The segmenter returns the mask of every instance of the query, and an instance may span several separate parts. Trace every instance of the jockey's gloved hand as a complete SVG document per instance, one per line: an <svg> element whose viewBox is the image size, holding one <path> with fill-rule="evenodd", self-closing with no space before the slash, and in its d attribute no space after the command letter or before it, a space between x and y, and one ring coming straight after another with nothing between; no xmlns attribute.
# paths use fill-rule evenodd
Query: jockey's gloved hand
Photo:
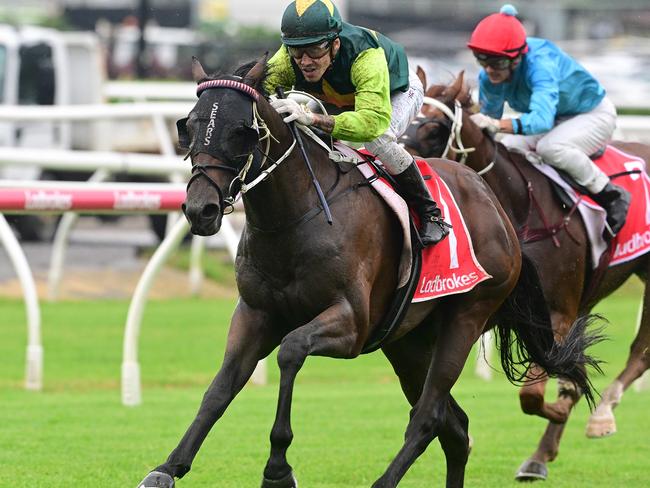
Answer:
<svg viewBox="0 0 650 488"><path fill-rule="evenodd" d="M289 123L295 121L300 124L308 126L313 124L314 120L314 114L311 113L307 107L292 99L277 99L270 102L272 106L280 115L287 114L287 116L283 119L285 123Z"/></svg>
<svg viewBox="0 0 650 488"><path fill-rule="evenodd" d="M499 120L490 117L484 114L479 112L470 116L470 119L480 128L487 131L493 135L500 131L500 125Z"/></svg>

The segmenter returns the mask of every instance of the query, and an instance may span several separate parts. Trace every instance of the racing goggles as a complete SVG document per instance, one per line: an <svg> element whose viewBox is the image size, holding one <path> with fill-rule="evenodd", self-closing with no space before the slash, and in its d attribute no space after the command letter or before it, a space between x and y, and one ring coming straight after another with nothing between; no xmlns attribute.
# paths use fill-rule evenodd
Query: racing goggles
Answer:
<svg viewBox="0 0 650 488"><path fill-rule="evenodd" d="M496 70L505 70L510 68L514 60L510 58L502 56L498 56L481 53L474 53L474 57L475 56L480 66L484 68L489 67Z"/></svg>
<svg viewBox="0 0 650 488"><path fill-rule="evenodd" d="M301 59L305 53L308 57L312 59L319 59L326 55L330 50L331 41L324 41L317 44L313 44L305 46L287 46L288 51L291 57L295 59Z"/></svg>

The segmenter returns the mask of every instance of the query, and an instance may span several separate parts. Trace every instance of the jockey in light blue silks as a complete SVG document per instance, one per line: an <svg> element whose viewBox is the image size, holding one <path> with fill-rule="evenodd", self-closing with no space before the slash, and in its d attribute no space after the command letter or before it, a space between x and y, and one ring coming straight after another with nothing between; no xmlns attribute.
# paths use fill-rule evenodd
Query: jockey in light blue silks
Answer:
<svg viewBox="0 0 650 488"><path fill-rule="evenodd" d="M625 222L631 198L627 191L611 183L608 177L588 157L604 147L612 137L616 121L616 110L600 83L576 61L548 40L527 36L524 27L515 16L517 12L513 6L505 5L500 12L486 17L475 28L468 44L482 68L479 77L480 112L471 117L480 127L493 133L500 132L508 134L500 141L506 146L526 152L534 151L548 164L566 172L579 184L588 190L594 200L607 211L607 221L611 235L617 234ZM505 102L522 115L516 118L502 118Z"/></svg>

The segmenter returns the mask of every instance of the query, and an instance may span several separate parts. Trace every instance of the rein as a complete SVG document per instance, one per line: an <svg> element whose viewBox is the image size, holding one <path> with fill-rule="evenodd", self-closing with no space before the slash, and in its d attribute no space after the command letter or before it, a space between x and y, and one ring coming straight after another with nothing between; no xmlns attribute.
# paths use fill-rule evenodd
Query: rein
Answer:
<svg viewBox="0 0 650 488"><path fill-rule="evenodd" d="M526 186L529 202L527 218L525 222L517 232L518 237L525 243L531 243L550 238L557 249L561 247L557 235L561 230L565 230L568 236L577 244L581 243L569 230L568 226L571 219L582 199L582 196L579 197L561 221L555 224L550 224L545 214L543 207L539 202L534 192L534 188L531 181L527 179L520 167L514 160L512 164L520 175ZM543 228L530 229L529 222L533 212L534 207L541 218L543 224Z"/></svg>
<svg viewBox="0 0 650 488"><path fill-rule="evenodd" d="M569 230L568 225L582 198L579 197L567 214L562 219L560 223L550 224L542 206L535 195L532 183L525 175L517 163L511 159L512 164L520 175L526 187L529 202L527 215L525 223L517 231L518 238L524 243L531 243L550 238L556 248L560 248L560 243L556 235L563 229L574 242L579 243L578 239ZM469 152L474 152L475 148L464 148L461 137L462 121L462 107L459 101L455 100L454 112L445 104L436 99L429 97L425 97L425 103L432 105L440 110L452 121L452 125L443 158L447 155L448 150L451 149L462 155L460 163L465 164ZM495 166L498 150L497 141L493 138L494 146L492 161L484 168L476 172L482 176L488 172ZM542 228L531 229L528 223L532 217L533 209L537 211L543 224ZM453 147L455 140L457 148Z"/></svg>
<svg viewBox="0 0 650 488"><path fill-rule="evenodd" d="M446 158L451 148L455 153L461 155L460 163L465 164L469 153L474 152L476 148L465 148L463 144L461 135L462 125L462 115L463 117L462 107L459 101L455 99L455 107L453 112L447 105L431 97L424 96L424 103L431 105L442 111L451 121L450 134L444 151L440 158ZM481 170L486 172L492 167L490 165L489 169Z"/></svg>

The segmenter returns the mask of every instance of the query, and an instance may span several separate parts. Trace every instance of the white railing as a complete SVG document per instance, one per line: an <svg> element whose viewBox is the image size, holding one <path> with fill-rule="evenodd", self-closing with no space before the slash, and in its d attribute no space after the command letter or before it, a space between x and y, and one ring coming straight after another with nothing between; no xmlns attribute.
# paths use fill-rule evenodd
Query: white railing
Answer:
<svg viewBox="0 0 650 488"><path fill-rule="evenodd" d="M94 182L81 183L86 188L90 185L109 185L101 182L112 172L136 172L142 174L167 174L177 181L183 180L187 175L189 164L183 164L180 157L176 156L173 142L165 122L165 118L185 116L191 108L190 102L172 103L147 103L54 107L16 107L0 106L0 121L51 121L101 120L119 118L152 118L162 155L85 151L48 150L0 147L0 164L14 163L59 169L73 169L95 171ZM178 218L150 260L136 288L125 327L124 356L122 367L122 400L125 405L138 405L141 401L141 391L137 353L139 329L147 293L158 270L188 230L184 218ZM40 342L40 314L33 278L23 252L1 213L6 209L0 208L0 236L21 281L27 309L29 338L27 351L26 388L38 390L42 387L42 346ZM619 116L616 138L650 143L650 117L636 116ZM61 267L66 239L76 215L68 212L63 218L55 240L52 263ZM195 239L192 244L191 269L192 289L197 290L202 275L199 264L204 239ZM226 217L221 232L225 238L227 247L233 260L239 238ZM187 84L169 88L169 96L180 99L193 99L195 94L187 95ZM488 379L492 372L483 362L480 354L476 373ZM60 279L60 275L50 267L50 294L55 297L55 285ZM265 377L263 361L252 380L263 384ZM62 182L44 183L41 189L55 190L62 187ZM151 88L145 88L142 93L134 94L131 90L129 97L147 99ZM0 182L0 188L13 184L15 189L25 182ZM121 95L115 84L111 96L127 97L124 91ZM98 209L87 208L89 212L97 213ZM101 186L105 190L115 187ZM485 347L491 347L488 340ZM155 97L161 97L161 91Z"/></svg>
<svg viewBox="0 0 650 488"><path fill-rule="evenodd" d="M167 212L177 210L185 197L185 185L146 183L50 182L0 181L0 240L4 245L20 280L27 309L28 325L28 338L25 388L32 390L42 390L43 358L43 347L41 341L40 311L34 279L21 246L4 218L4 213L36 214L72 211L83 213L144 213ZM148 294L155 277L172 251L176 249L189 229L185 217L180 217L155 252L146 267L136 287L128 312L124 335L122 373L122 400L124 405L135 406L141 403L140 370L137 351L142 317ZM231 224L229 215L222 220L222 235L225 239L230 255L234 259L239 238ZM252 379L253 383L262 384L266 382L265 363L261 361Z"/></svg>
<svg viewBox="0 0 650 488"><path fill-rule="evenodd" d="M60 213L67 210L94 212L108 212L111 206L115 213L151 212L176 210L185 197L184 186L133 184L103 184L102 186L85 183L68 184L51 182L13 182L0 180L0 239L8 253L11 262L20 280L26 305L28 336L25 385L27 389L38 390L42 389L43 359L43 347L41 341L41 316L35 282L24 253L18 241L4 217L3 213ZM139 195L141 205L134 195Z"/></svg>
<svg viewBox="0 0 650 488"><path fill-rule="evenodd" d="M133 104L58 106L0 106L0 121L25 122L102 120L111 119L152 119L161 155L107 152L72 151L52 149L0 148L0 164L34 165L41 168L96 171L89 182L50 182L0 181L2 196L0 200L0 236L21 283L27 309L28 325L28 342L26 376L26 388L34 390L42 389L43 351L40 336L40 311L33 277L23 251L2 213L65 213L56 234L49 275L50 297L56 297L56 286L59 282L67 238L78 211L92 213L155 213L157 209L151 208L152 195L174 188L176 200L165 212L178 211L185 194L184 184L173 187L168 184L132 184L102 183L111 173L118 172L165 175L177 182L186 180L190 165L175 154L174 144L166 123L167 118L185 116L191 108L190 103L133 103ZM184 218L179 218L152 258L138 284L129 312L125 334L125 357L123 369L126 373L123 383L123 403L132 405L140 402L139 372L135 377L129 374L137 369L137 340L144 303L153 279L169 254L177 245L188 230ZM206 239L195 237L193 241L190 276L192 291L198 291L202 277L200 266L200 254ZM231 256L235 256L238 237L227 217L223 223L223 234ZM91 191L94 197L84 196L85 206L75 202L75 195ZM131 192L117 205L110 201L120 191ZM145 202L141 209L133 202L139 198Z"/></svg>
<svg viewBox="0 0 650 488"><path fill-rule="evenodd" d="M124 99L140 101L151 100L185 100L187 101L196 100L196 83L190 82L164 82L142 81L109 81L104 83L103 96L109 99Z"/></svg>

